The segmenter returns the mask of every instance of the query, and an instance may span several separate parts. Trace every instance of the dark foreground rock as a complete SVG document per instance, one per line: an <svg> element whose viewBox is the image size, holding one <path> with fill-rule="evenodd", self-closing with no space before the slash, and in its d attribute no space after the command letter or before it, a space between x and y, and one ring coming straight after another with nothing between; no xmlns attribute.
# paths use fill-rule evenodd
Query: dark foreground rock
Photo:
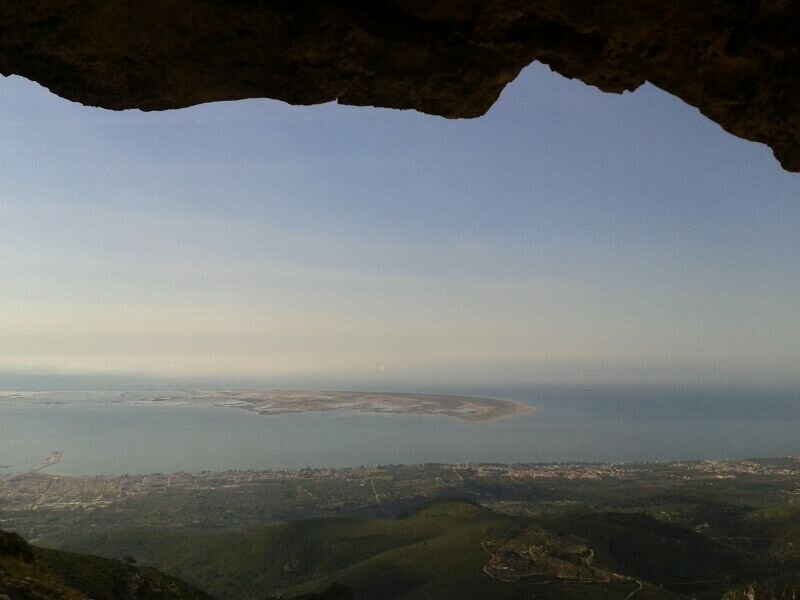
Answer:
<svg viewBox="0 0 800 600"><path fill-rule="evenodd" d="M90 598L97 600L211 600L210 596L177 579L168 576L152 568L141 568L126 562L85 555L43 549L30 546L17 534L0 532L0 598L12 600L83 600Z"/></svg>
<svg viewBox="0 0 800 600"><path fill-rule="evenodd" d="M684 100L737 136L770 145L786 170L800 171L800 5L789 0L696 1L692 0L263 0L42 0L4 2L0 8L0 72L31 78L71 101L115 109L161 110L220 100L266 97L301 105L328 102L412 109L452 118L482 116L494 102L505 85L535 59L549 65L553 70L612 93L635 89L647 80Z"/></svg>

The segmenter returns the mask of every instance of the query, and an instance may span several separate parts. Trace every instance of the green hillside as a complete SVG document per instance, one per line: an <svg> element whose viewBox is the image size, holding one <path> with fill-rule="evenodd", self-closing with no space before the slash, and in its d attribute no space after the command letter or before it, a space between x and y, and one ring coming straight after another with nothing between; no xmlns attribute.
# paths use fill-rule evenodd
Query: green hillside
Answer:
<svg viewBox="0 0 800 600"><path fill-rule="evenodd" d="M194 600L209 599L208 595L179 580L164 574L151 567L140 568L128 563L109 559L38 548L29 545L17 534L0 532L0 597L4 596L13 600L74 600L90 598L94 600Z"/></svg>
<svg viewBox="0 0 800 600"><path fill-rule="evenodd" d="M338 582L352 588L355 600L413 600L429 598L530 598L533 592L540 598L622 598L635 591L639 599L672 597L688 593L697 597L719 598L732 587L771 576L770 567L733 547L725 546L697 533L638 514L597 512L569 513L540 518L503 515L464 501L438 501L404 518L388 520L316 519L214 533L183 530L165 533L146 529L106 532L74 542L73 548L119 557L129 555L190 582L224 600L258 598L274 595L289 597L321 591Z"/></svg>

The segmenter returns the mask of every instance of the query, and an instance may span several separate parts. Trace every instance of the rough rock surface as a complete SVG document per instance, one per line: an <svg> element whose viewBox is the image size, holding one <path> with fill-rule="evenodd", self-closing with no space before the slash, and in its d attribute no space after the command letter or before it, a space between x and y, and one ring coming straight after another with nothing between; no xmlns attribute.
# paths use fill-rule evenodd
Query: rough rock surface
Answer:
<svg viewBox="0 0 800 600"><path fill-rule="evenodd" d="M182 581L164 574L151 567L139 567L126 562L29 546L18 534L0 531L0 600L87 600L91 598L98 600L212 600L211 596Z"/></svg>
<svg viewBox="0 0 800 600"><path fill-rule="evenodd" d="M610 92L632 91L647 80L684 100L737 136L769 144L784 168L800 172L800 3L793 0L368 0L10 0L0 4L0 73L21 75L41 83L59 95L86 104L118 109L161 110L212 101L259 97L277 98L298 105L337 100L341 103L414 109L447 117L477 117L489 109L505 85L535 59L558 72Z"/></svg>

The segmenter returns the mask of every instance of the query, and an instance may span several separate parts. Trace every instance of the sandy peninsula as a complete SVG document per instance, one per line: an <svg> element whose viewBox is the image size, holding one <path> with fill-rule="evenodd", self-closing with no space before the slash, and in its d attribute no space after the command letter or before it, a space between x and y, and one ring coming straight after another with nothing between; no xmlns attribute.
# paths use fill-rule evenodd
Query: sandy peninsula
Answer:
<svg viewBox="0 0 800 600"><path fill-rule="evenodd" d="M56 404L94 402L108 402L132 405L190 406L202 405L245 410L266 416L314 412L353 411L363 413L410 415L439 415L473 422L492 421L533 412L534 408L528 405L503 399L455 395L384 392L268 390L184 390L28 392L0 392L0 401L24 400L37 404Z"/></svg>
<svg viewBox="0 0 800 600"><path fill-rule="evenodd" d="M205 401L212 400L214 405L238 408L269 416L281 414L346 410L367 413L441 415L468 421L490 421L533 412L533 407L507 400L465 396L402 393L335 391L230 391L201 392Z"/></svg>

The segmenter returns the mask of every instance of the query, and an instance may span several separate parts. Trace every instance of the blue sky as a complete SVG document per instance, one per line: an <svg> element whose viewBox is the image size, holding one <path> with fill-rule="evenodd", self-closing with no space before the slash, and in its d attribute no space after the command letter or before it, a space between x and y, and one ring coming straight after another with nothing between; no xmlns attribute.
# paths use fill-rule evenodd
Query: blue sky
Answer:
<svg viewBox="0 0 800 600"><path fill-rule="evenodd" d="M171 378L242 378L332 385L341 381L424 383L672 383L797 385L800 381L800 175L783 172L766 147L733 137L683 103L650 86L622 96L607 95L534 65L522 73L483 119L450 121L413 112L336 106L294 107L267 100L220 103L161 113L113 112L72 104L21 78L0 78L0 373Z"/></svg>

